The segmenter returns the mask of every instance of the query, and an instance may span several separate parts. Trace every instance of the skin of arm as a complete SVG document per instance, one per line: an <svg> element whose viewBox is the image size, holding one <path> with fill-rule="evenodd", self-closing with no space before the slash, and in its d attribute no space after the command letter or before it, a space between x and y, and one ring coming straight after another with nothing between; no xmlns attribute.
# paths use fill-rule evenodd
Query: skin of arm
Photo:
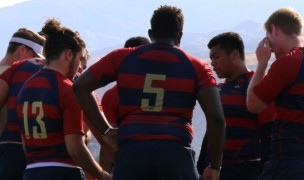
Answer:
<svg viewBox="0 0 304 180"><path fill-rule="evenodd" d="M264 102L257 97L253 90L253 87L260 83L261 81L264 77L266 73L266 70L268 62L271 56L271 49L269 48L269 44L267 39L265 37L259 44L256 51L256 55L258 62L257 68L255 73L254 74L252 79L249 84L247 92L247 107L250 112L254 113L258 113L265 109L268 106Z"/></svg>
<svg viewBox="0 0 304 180"><path fill-rule="evenodd" d="M87 71L79 77L73 85L73 89L77 99L87 119L91 124L93 126L100 132L103 133L109 128L111 128L109 132L108 132L106 136L103 136L103 138L112 148L117 149L117 144L116 139L117 129L111 127L109 123L107 121L103 114L100 110L98 105L92 92L96 89L100 87L100 83L96 80L90 72Z"/></svg>
<svg viewBox="0 0 304 180"><path fill-rule="evenodd" d="M107 179L105 180L111 179L111 176L102 169L94 159L86 145L83 139L83 135L79 134L67 134L69 135L65 135L65 141L67 149L72 158L75 162L78 165L83 168L83 170L87 172L91 175L99 179Z"/></svg>
<svg viewBox="0 0 304 180"><path fill-rule="evenodd" d="M220 98L219 91L217 87L208 87L206 88L201 88L198 94L198 101L206 117L207 123L207 129L206 133L208 137L208 141L210 148L210 163L214 166L221 168L223 151L225 139L225 125L224 114ZM206 168L203 173L202 178L207 179L219 179L219 171L215 170L211 168Z"/></svg>
<svg viewBox="0 0 304 180"><path fill-rule="evenodd" d="M2 109L5 105L7 102L8 94L9 90L9 86L8 85L4 80L0 79L0 108L2 111ZM0 135L1 135L5 126L7 118L6 120L6 113L5 111L3 115L1 111L0 121Z"/></svg>

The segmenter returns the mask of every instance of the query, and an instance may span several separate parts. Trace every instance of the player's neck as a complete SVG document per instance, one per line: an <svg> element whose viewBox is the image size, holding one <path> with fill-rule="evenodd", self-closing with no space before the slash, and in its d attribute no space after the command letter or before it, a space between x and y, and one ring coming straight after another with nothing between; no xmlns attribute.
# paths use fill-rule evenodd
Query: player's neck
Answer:
<svg viewBox="0 0 304 180"><path fill-rule="evenodd" d="M50 69L56 71L60 73L65 77L66 77L68 72L67 71L65 67L60 60L54 60L52 61L48 64L45 66L45 68Z"/></svg>
<svg viewBox="0 0 304 180"><path fill-rule="evenodd" d="M249 72L249 70L245 64L244 62L240 64L239 65L239 66L234 69L230 76L226 78L227 83L228 82L233 81L239 77L240 75L245 74Z"/></svg>
<svg viewBox="0 0 304 180"><path fill-rule="evenodd" d="M7 65L8 66L12 65L16 60L17 62L17 60L14 56L13 54L6 54L4 58L0 61L0 65L3 66Z"/></svg>

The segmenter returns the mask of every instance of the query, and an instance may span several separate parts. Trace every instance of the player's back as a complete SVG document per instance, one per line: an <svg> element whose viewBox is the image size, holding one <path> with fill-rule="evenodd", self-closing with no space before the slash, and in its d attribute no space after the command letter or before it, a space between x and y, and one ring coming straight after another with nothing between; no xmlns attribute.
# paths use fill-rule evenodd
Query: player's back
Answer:
<svg viewBox="0 0 304 180"><path fill-rule="evenodd" d="M120 125L119 130L120 137L128 139L145 140L157 139L168 140L175 140L180 141L186 144L190 144L193 137L193 131L191 123L192 115L195 104L197 91L202 86L204 86L204 79L200 76L211 69L206 68L206 63L197 59L186 53L177 47L172 45L162 44L150 44L138 48L132 53L126 56L118 67L117 80L119 94L120 110L119 108L120 116L123 119Z"/></svg>
<svg viewBox="0 0 304 180"><path fill-rule="evenodd" d="M7 105L7 123L3 132L0 138L1 143L2 142L17 142L22 143L21 139L18 121L16 105L16 101L17 95L25 81L28 79L35 73L43 67L42 62L43 60L39 58L33 58L35 59L30 59L18 61L15 63L2 74L1 77L9 86L8 98Z"/></svg>
<svg viewBox="0 0 304 180"><path fill-rule="evenodd" d="M18 96L17 105L18 103L18 115L27 155L27 165L39 162L60 162L73 165L75 165L67 151L64 138L64 120L63 113L60 109L69 105L62 102L63 97L68 98L68 94L72 92L71 85L72 87L72 82L61 74L53 70L47 69L42 69L28 80L24 85Z"/></svg>

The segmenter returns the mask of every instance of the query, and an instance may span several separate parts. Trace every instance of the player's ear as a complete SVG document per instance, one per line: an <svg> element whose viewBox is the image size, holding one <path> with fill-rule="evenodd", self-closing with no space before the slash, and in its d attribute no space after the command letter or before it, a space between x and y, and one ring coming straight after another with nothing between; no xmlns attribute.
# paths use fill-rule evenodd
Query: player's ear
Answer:
<svg viewBox="0 0 304 180"><path fill-rule="evenodd" d="M64 51L64 55L66 60L70 63L74 57L74 55L71 49L68 49Z"/></svg>
<svg viewBox="0 0 304 180"><path fill-rule="evenodd" d="M149 29L148 32L149 37L151 41L152 43L154 39L153 35L153 33L152 29Z"/></svg>

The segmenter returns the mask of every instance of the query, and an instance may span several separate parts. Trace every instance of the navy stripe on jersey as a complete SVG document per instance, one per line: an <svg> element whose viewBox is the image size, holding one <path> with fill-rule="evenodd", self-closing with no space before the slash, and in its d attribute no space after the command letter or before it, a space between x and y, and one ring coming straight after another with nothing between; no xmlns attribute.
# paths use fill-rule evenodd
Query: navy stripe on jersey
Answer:
<svg viewBox="0 0 304 180"><path fill-rule="evenodd" d="M155 104L156 96L155 94L151 93L143 93L143 89L133 89L121 88L120 87L119 92L125 95L120 97L120 104L123 105L136 106L140 106L141 102L143 98L149 99L151 105ZM175 92L166 91L164 96L163 105L164 107L171 108L169 107L178 108L190 108L194 106L195 105L195 101L196 99L190 94L189 93Z"/></svg>
<svg viewBox="0 0 304 180"><path fill-rule="evenodd" d="M277 107L278 106L282 106L280 105L284 104L284 108L299 110L303 110L304 108L304 95L298 95L285 93L284 95L279 98L276 102Z"/></svg>
<svg viewBox="0 0 304 180"><path fill-rule="evenodd" d="M225 109L224 114L225 112L225 117L233 117L246 118L248 120L256 121L257 119L257 114L250 113L247 108L246 106L242 105L235 105L227 104L223 104L223 108Z"/></svg>

